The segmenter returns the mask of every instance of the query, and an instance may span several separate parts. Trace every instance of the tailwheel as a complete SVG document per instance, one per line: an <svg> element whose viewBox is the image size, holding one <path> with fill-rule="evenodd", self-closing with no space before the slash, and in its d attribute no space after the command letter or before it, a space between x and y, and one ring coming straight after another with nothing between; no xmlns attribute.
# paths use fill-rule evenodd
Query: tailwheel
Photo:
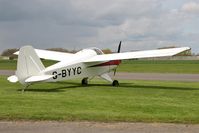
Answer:
<svg viewBox="0 0 199 133"><path fill-rule="evenodd" d="M88 78L83 78L82 80L82 84L83 86L87 86L88 84Z"/></svg>
<svg viewBox="0 0 199 133"><path fill-rule="evenodd" d="M32 84L25 84L27 85L23 86L22 93L24 93L25 89L26 89Z"/></svg>
<svg viewBox="0 0 199 133"><path fill-rule="evenodd" d="M118 87L119 85L119 84L118 80L114 80L112 83L112 86Z"/></svg>

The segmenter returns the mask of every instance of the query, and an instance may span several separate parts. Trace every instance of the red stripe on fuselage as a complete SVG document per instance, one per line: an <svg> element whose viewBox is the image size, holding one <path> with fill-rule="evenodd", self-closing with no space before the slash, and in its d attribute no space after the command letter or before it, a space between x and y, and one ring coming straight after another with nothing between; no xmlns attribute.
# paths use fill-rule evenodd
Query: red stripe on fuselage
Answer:
<svg viewBox="0 0 199 133"><path fill-rule="evenodd" d="M99 64L92 66L89 67L95 67L104 66L115 65L119 65L121 62L121 60L113 60L111 61Z"/></svg>

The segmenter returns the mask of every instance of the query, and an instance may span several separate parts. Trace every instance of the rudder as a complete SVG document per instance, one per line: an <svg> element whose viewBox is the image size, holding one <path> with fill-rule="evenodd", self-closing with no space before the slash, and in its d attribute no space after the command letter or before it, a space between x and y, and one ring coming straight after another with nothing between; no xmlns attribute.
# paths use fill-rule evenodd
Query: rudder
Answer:
<svg viewBox="0 0 199 133"><path fill-rule="evenodd" d="M17 76L20 83L25 84L25 81L28 77L41 75L41 71L45 69L45 68L41 61L37 55L33 47L31 46L25 46L21 48L20 48L18 57L17 66L16 76Z"/></svg>

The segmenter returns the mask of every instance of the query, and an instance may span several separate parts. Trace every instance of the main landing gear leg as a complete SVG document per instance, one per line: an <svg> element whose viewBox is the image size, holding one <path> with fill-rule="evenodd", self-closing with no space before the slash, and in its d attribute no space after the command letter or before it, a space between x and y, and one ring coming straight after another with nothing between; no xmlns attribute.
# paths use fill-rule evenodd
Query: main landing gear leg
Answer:
<svg viewBox="0 0 199 133"><path fill-rule="evenodd" d="M118 80L114 80L112 83L112 86L118 87L119 85L119 84Z"/></svg>
<svg viewBox="0 0 199 133"><path fill-rule="evenodd" d="M82 81L82 86L87 86L88 84L88 78L83 78Z"/></svg>

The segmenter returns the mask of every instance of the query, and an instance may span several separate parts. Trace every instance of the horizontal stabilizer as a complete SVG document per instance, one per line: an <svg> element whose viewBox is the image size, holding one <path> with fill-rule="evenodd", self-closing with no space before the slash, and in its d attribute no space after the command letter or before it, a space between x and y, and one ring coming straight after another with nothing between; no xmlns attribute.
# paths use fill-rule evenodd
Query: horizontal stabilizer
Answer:
<svg viewBox="0 0 199 133"><path fill-rule="evenodd" d="M10 82L14 83L18 82L18 77L15 75L13 75L9 77L6 79Z"/></svg>
<svg viewBox="0 0 199 133"><path fill-rule="evenodd" d="M26 83L37 82L44 81L49 79L53 77L53 75L42 75L38 76L32 76L26 79L25 81Z"/></svg>

